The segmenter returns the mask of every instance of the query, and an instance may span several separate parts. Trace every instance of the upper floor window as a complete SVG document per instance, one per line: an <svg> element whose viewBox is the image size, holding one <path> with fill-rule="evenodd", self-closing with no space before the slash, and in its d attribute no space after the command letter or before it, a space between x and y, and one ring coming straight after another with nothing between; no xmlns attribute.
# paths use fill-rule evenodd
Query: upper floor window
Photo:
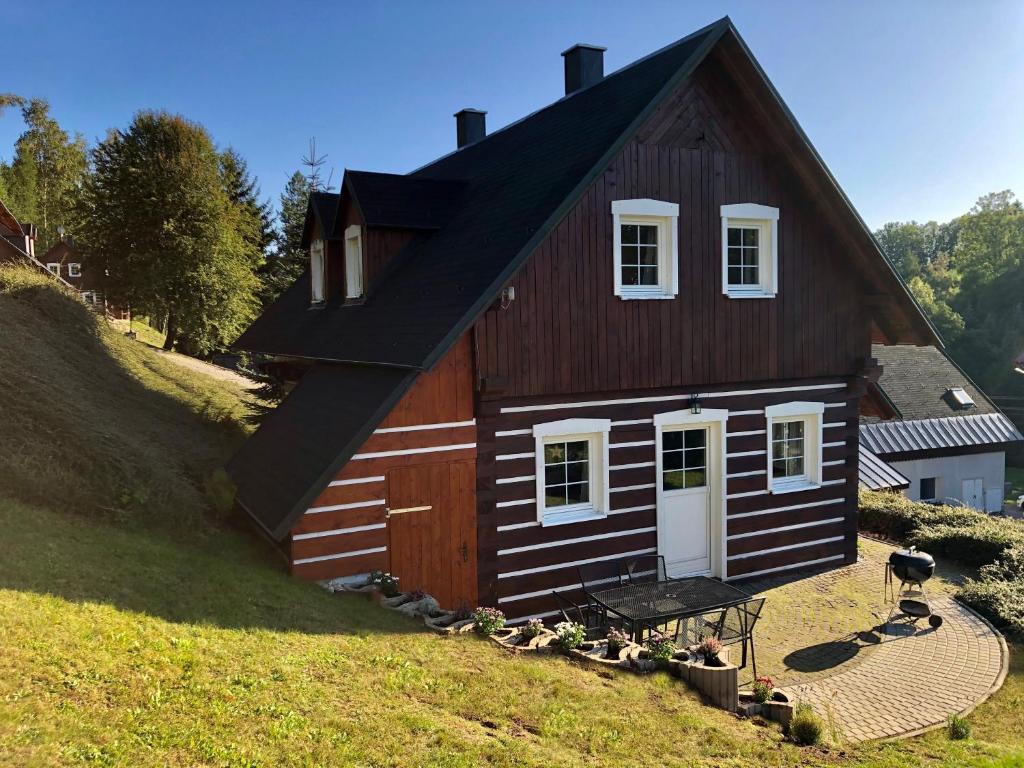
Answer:
<svg viewBox="0 0 1024 768"><path fill-rule="evenodd" d="M46 266L47 270L54 274L59 276L61 272L60 266L61 267L60 263L47 263Z"/></svg>
<svg viewBox="0 0 1024 768"><path fill-rule="evenodd" d="M573 522L606 516L608 509L608 437L611 421L606 419L567 419L561 421L535 425L536 499L539 521L544 525Z"/></svg>
<svg viewBox="0 0 1024 768"><path fill-rule="evenodd" d="M325 246L323 239L314 239L310 245L311 303L318 304L325 302L326 290Z"/></svg>
<svg viewBox="0 0 1024 768"><path fill-rule="evenodd" d="M361 228L359 225L351 225L345 229L345 275L346 297L350 299L363 297L363 268Z"/></svg>
<svg viewBox="0 0 1024 768"><path fill-rule="evenodd" d="M773 298L777 292L777 232L779 209L756 204L733 204L721 206L722 228L722 270L723 292L731 298Z"/></svg>
<svg viewBox="0 0 1024 768"><path fill-rule="evenodd" d="M673 298L678 292L678 204L648 199L612 201L614 239L614 294L624 299Z"/></svg>
<svg viewBox="0 0 1024 768"><path fill-rule="evenodd" d="M68 276L74 278L81 277L81 263L68 263Z"/></svg>
<svg viewBox="0 0 1024 768"><path fill-rule="evenodd" d="M825 404L818 402L792 402L766 407L768 446L768 487L772 493L782 493L819 487L821 482L822 446L822 416Z"/></svg>

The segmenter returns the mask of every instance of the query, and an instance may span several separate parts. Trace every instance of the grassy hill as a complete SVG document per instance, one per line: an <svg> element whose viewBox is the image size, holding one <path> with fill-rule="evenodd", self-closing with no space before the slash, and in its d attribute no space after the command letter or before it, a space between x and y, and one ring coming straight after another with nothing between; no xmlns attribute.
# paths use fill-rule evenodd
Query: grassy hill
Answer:
<svg viewBox="0 0 1024 768"><path fill-rule="evenodd" d="M704 706L691 691L664 675L649 677L595 671L557 658L514 657L475 637L441 638L360 598L334 595L287 577L267 547L250 536L205 522L203 482L243 434L241 392L162 361L156 353L118 337L53 289L20 273L0 271L0 441L0 482L0 766L477 766L783 766L810 765L891 768L925 765L1014 766L1022 763L1024 684L1018 658L1007 685L972 716L975 740L953 743L940 732L904 743L804 751L782 741L779 732ZM179 535L186 522L200 524L203 535Z"/></svg>

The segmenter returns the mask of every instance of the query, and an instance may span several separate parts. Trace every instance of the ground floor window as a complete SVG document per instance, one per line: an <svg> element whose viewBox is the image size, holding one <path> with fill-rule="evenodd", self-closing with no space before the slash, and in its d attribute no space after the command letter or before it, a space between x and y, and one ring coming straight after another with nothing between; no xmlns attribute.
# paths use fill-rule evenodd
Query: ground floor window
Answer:
<svg viewBox="0 0 1024 768"><path fill-rule="evenodd" d="M932 500L937 498L936 487L936 477L929 477L927 478L921 478L919 486L919 498L922 500Z"/></svg>
<svg viewBox="0 0 1024 768"><path fill-rule="evenodd" d="M767 420L767 447L768 489L774 493L780 493L818 487L821 482L822 446L822 415L824 411L824 403L794 402L770 406L765 409Z"/></svg>
<svg viewBox="0 0 1024 768"><path fill-rule="evenodd" d="M608 436L611 422L606 419L567 419L561 421L535 425L533 430L536 446L535 458L538 520L544 525L572 522L606 515L608 510Z"/></svg>

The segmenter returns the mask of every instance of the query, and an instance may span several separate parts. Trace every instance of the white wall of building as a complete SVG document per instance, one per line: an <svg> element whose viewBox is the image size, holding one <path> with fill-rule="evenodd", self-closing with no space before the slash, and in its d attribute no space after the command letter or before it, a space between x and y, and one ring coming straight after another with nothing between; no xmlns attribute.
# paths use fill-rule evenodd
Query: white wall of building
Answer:
<svg viewBox="0 0 1024 768"><path fill-rule="evenodd" d="M964 481L981 480L984 502L976 505L988 512L1001 511L1004 490L1005 470L1005 452L971 454L904 461L893 461L887 462L910 481L910 487L903 493L912 500L920 500L921 478L935 478L935 498L955 498L966 502L964 490Z"/></svg>

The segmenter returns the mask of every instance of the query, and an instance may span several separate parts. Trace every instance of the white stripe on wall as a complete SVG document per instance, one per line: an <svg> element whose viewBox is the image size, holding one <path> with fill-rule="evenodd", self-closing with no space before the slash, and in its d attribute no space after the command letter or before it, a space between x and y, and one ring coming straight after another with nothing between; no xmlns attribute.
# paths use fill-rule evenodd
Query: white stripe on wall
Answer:
<svg viewBox="0 0 1024 768"><path fill-rule="evenodd" d="M495 460L500 461L515 460L517 459L534 458L534 452L530 452L526 453L506 454L496 455Z"/></svg>
<svg viewBox="0 0 1024 768"><path fill-rule="evenodd" d="M840 459L838 460L833 460L821 463L823 467L827 467L834 466L843 465L847 462L845 459Z"/></svg>
<svg viewBox="0 0 1024 768"><path fill-rule="evenodd" d="M821 520L795 524L731 535L727 537L728 541L743 539L784 532L834 523L843 522L845 518L839 517L834 517Z"/></svg>
<svg viewBox="0 0 1024 768"><path fill-rule="evenodd" d="M822 448L841 447L847 445L844 439L843 441L827 442L822 444Z"/></svg>
<svg viewBox="0 0 1024 768"><path fill-rule="evenodd" d="M470 426L476 426L476 419L453 422L426 424L418 425L376 429L373 433L378 434L398 433L405 432L429 430Z"/></svg>
<svg viewBox="0 0 1024 768"><path fill-rule="evenodd" d="M611 426L623 426L638 425L653 424L653 420L651 417L647 419L637 419L613 421L611 422Z"/></svg>
<svg viewBox="0 0 1024 768"><path fill-rule="evenodd" d="M759 435L765 435L767 430L760 430L741 431L733 432L728 432L726 437L754 436Z"/></svg>
<svg viewBox="0 0 1024 768"><path fill-rule="evenodd" d="M753 470L744 472L732 473L726 475L727 479L739 478L753 476L762 475L766 475L766 470Z"/></svg>
<svg viewBox="0 0 1024 768"><path fill-rule="evenodd" d="M532 434L532 429L519 429L515 430L495 431L495 437L523 436Z"/></svg>
<svg viewBox="0 0 1024 768"><path fill-rule="evenodd" d="M822 486L828 486L844 484L847 482L845 478L839 478L841 479L836 479L824 481L819 484Z"/></svg>
<svg viewBox="0 0 1024 768"><path fill-rule="evenodd" d="M497 508L504 508L529 505L536 503L536 498L528 498L530 499L525 499L510 501L498 502L496 505Z"/></svg>
<svg viewBox="0 0 1024 768"><path fill-rule="evenodd" d="M766 488L753 491L729 494L725 497L728 499L735 499L767 494L769 492Z"/></svg>
<svg viewBox="0 0 1024 768"><path fill-rule="evenodd" d="M385 480L385 476L371 476L373 477L358 478L342 480L335 480L328 483L329 487L333 487L350 485L377 482L382 482Z"/></svg>
<svg viewBox="0 0 1024 768"><path fill-rule="evenodd" d="M823 539L781 546L748 553L744 553L730 556L727 559L731 561L750 558L765 555L823 544L832 543L844 540L845 536L836 536Z"/></svg>
<svg viewBox="0 0 1024 768"><path fill-rule="evenodd" d="M469 449L476 448L476 443L470 443L407 449L373 452L352 455L351 460L363 460L388 457L450 451Z"/></svg>
<svg viewBox="0 0 1024 768"><path fill-rule="evenodd" d="M839 408L847 406L847 402L840 402L838 403L829 403L825 404L824 408Z"/></svg>
<svg viewBox="0 0 1024 768"><path fill-rule="evenodd" d="M359 550L349 552L326 555L300 559L293 561L293 565L298 565L353 557L361 555L378 553L387 551L386 545L381 547Z"/></svg>
<svg viewBox="0 0 1024 768"><path fill-rule="evenodd" d="M376 506L386 504L385 500L382 499L378 500L373 500L340 504L313 507L306 510L306 514L314 514L333 511L362 508Z"/></svg>
<svg viewBox="0 0 1024 768"><path fill-rule="evenodd" d="M833 384L807 385L798 386L765 388L750 390L737 390L720 392L694 393L679 395L632 398L625 398L597 401L587 401L538 405L502 407L500 413L513 413L581 408L638 403L679 401L683 400L731 397L759 394L771 394L791 392L829 390L847 388L845 383Z"/></svg>
<svg viewBox="0 0 1024 768"><path fill-rule="evenodd" d="M825 563L843 559L844 555L840 554L803 562L775 567L727 577L726 580L753 578L758 576L790 570L806 568Z"/></svg>
<svg viewBox="0 0 1024 768"><path fill-rule="evenodd" d="M510 524L497 526L496 531L501 532L521 529L541 526L538 520L534 520L526 522L514 524Z"/></svg>
<svg viewBox="0 0 1024 768"><path fill-rule="evenodd" d="M381 529L385 528L387 524L381 523L325 531L297 534L293 535L293 540L302 540L327 537L329 536L342 535L356 532Z"/></svg>
<svg viewBox="0 0 1024 768"><path fill-rule="evenodd" d="M726 458L738 458L743 457L765 455L767 450L755 450L751 451L728 453L726 454Z"/></svg>
<svg viewBox="0 0 1024 768"><path fill-rule="evenodd" d="M846 422L830 422L823 424L823 428L827 429L832 428L838 428L846 426Z"/></svg>
<svg viewBox="0 0 1024 768"><path fill-rule="evenodd" d="M547 612L511 618L506 620L506 625L518 624L524 622L534 619L543 619L560 615L560 612L556 610Z"/></svg>
<svg viewBox="0 0 1024 768"><path fill-rule="evenodd" d="M549 589L539 590L531 592L516 594L498 598L497 603L503 603L514 602L532 598L551 595L552 592L558 592L571 591L581 588L580 583L565 585ZM607 584L619 582L619 576L614 576L587 583L594 585Z"/></svg>
<svg viewBox="0 0 1024 768"><path fill-rule="evenodd" d="M612 515L624 514L641 511L654 510L657 506L653 504L649 504L647 505L643 505L613 510L612 510L607 514Z"/></svg>
<svg viewBox="0 0 1024 768"><path fill-rule="evenodd" d="M636 556L656 553L656 547L585 559L548 565L497 574L499 580L504 579L561 569L574 567L612 560L621 559Z"/></svg>
<svg viewBox="0 0 1024 768"><path fill-rule="evenodd" d="M531 481L535 481L535 475L525 475L523 476L519 476L508 478L497 479L495 484L508 484Z"/></svg>
<svg viewBox="0 0 1024 768"><path fill-rule="evenodd" d="M829 500L810 502L773 508L762 510L728 515L728 519L739 519L794 510L797 509L809 508L843 503L845 498L838 498Z"/></svg>
<svg viewBox="0 0 1024 768"><path fill-rule="evenodd" d="M656 531L655 525L642 528L598 534L554 541L499 550L497 552L497 556L501 556L570 545L578 543L609 539L654 532Z"/></svg>

